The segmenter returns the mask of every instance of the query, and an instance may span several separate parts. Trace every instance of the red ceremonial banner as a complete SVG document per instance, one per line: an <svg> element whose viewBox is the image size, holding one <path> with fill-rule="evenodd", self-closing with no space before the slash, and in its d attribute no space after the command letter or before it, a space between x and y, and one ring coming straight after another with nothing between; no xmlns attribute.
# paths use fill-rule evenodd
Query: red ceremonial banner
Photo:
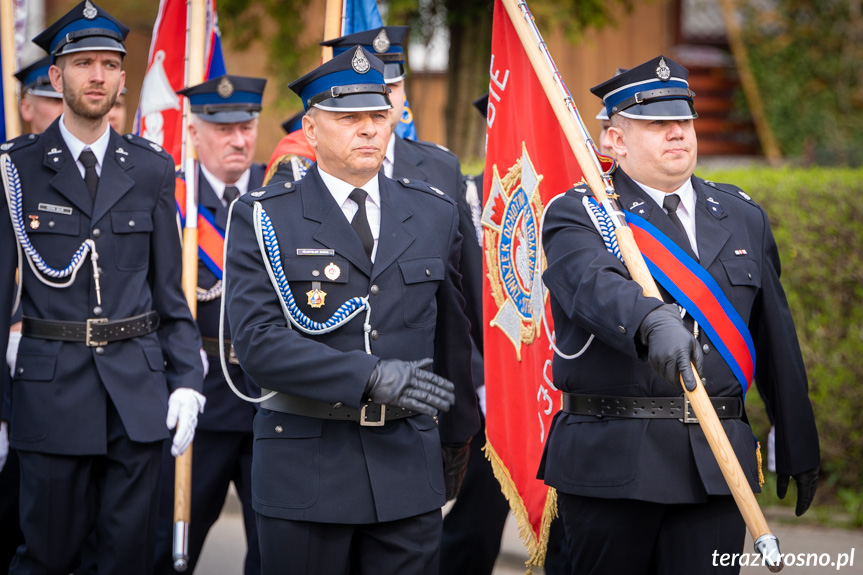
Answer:
<svg viewBox="0 0 863 575"><path fill-rule="evenodd" d="M546 265L541 248L540 228L543 212L549 201L581 180L582 173L501 0L495 1L487 124L487 146L483 188L486 200L482 216L484 243L484 353L487 402L486 425L487 442L485 450L516 518L530 557L528 566L543 565L550 521L556 513L556 493L535 477L553 416L560 407L560 393L552 386L552 351L548 334L552 333L551 314L541 277Z"/></svg>
<svg viewBox="0 0 863 575"><path fill-rule="evenodd" d="M182 158L183 109L186 99L179 96L176 91L185 88L185 69L187 54L186 38L187 32L188 8L186 0L161 0L152 36L147 70L142 85L140 104L136 116L135 133L163 147L175 159L175 165L180 165ZM217 23L215 0L208 0L205 11L204 79L225 75L225 69Z"/></svg>

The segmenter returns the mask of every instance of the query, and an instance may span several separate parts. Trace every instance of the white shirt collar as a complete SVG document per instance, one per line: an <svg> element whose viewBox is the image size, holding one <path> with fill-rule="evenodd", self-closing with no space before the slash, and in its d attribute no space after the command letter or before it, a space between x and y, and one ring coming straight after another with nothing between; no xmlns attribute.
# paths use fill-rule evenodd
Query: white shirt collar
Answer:
<svg viewBox="0 0 863 575"><path fill-rule="evenodd" d="M59 126L61 134L69 150L70 154L77 163L81 152L87 147L95 154L97 161L97 173L101 174L101 170L108 147L110 136L110 124L107 124L105 131L96 141L91 144L86 144L70 132L65 125L65 112L60 119Z"/></svg>
<svg viewBox="0 0 863 575"><path fill-rule="evenodd" d="M338 178L327 173L319 167L319 173L325 185L339 206L343 206L348 199L350 194L356 187ZM378 173L375 176L360 188L368 192L369 198L376 206L381 207Z"/></svg>
<svg viewBox="0 0 863 575"><path fill-rule="evenodd" d="M217 177L204 167L203 163L199 163L200 168L202 173L219 199L224 199L224 191L227 184L223 182ZM241 175L237 182L231 184L238 188L240 196L244 195L248 190L248 186L250 178L250 167Z"/></svg>
<svg viewBox="0 0 863 575"><path fill-rule="evenodd" d="M681 198L681 202L687 214L692 218L695 212L695 196L690 177L683 185L673 192ZM666 193L633 180L640 187L661 207L667 194Z"/></svg>
<svg viewBox="0 0 863 575"><path fill-rule="evenodd" d="M385 155L384 168L385 175L390 178L393 178L394 166L394 148L396 137L395 131L393 131L389 140L386 151Z"/></svg>

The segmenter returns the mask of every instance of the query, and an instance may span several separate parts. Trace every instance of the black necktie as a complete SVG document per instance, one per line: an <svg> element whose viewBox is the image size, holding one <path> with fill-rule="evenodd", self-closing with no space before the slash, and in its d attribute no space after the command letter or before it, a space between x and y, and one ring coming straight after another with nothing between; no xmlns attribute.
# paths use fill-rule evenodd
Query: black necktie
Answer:
<svg viewBox="0 0 863 575"><path fill-rule="evenodd" d="M663 206L667 211L669 217L672 221L681 231L688 240L688 235L684 226L677 213L677 209L681 199L677 194L666 194L663 202Z"/></svg>
<svg viewBox="0 0 863 575"><path fill-rule="evenodd" d="M358 205L358 209L351 222L351 226L360 239L367 254L370 260L374 246L374 241L368 220L366 209L367 192L359 188L355 188L348 197Z"/></svg>
<svg viewBox="0 0 863 575"><path fill-rule="evenodd" d="M85 168L84 180L90 194L91 199L95 201L95 199L99 178L96 169L97 160L95 154L89 149L85 149L80 153L79 160Z"/></svg>
<svg viewBox="0 0 863 575"><path fill-rule="evenodd" d="M224 190L223 197L227 205L230 205L239 195L239 190L237 186L231 185L226 185Z"/></svg>

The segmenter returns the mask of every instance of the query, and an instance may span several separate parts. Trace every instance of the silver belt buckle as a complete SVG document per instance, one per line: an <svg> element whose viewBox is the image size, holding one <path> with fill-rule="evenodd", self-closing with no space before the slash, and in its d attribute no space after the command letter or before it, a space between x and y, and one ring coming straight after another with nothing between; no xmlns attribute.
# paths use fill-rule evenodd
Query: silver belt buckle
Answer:
<svg viewBox="0 0 863 575"><path fill-rule="evenodd" d="M697 424L698 420L697 416L692 412L691 407L692 404L686 395L683 396L684 401L683 410L683 417L679 420L686 424Z"/></svg>
<svg viewBox="0 0 863 575"><path fill-rule="evenodd" d="M94 341L92 334L92 326L109 323L107 318L92 318L86 320L85 345L91 347L103 346L107 345L108 341Z"/></svg>
<svg viewBox="0 0 863 575"><path fill-rule="evenodd" d="M379 427L384 425L385 423L386 406L383 404L380 405L380 415L379 420L374 420L370 421L366 419L366 409L370 404L366 403L361 407L360 413L359 424L362 426Z"/></svg>

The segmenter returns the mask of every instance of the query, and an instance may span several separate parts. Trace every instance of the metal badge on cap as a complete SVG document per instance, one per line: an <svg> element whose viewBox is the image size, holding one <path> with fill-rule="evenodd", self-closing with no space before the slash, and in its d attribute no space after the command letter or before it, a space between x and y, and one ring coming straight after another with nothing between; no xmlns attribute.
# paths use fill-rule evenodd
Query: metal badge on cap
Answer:
<svg viewBox="0 0 863 575"><path fill-rule="evenodd" d="M95 19L98 14L97 10L92 4L89 0L86 0L84 9L83 10L83 15L86 19L90 20Z"/></svg>
<svg viewBox="0 0 863 575"><path fill-rule="evenodd" d="M217 87L217 93L220 97L225 98L229 98L234 92L234 87L230 80L225 75L220 81Z"/></svg>
<svg viewBox="0 0 863 575"><path fill-rule="evenodd" d="M384 53L388 51L391 45L390 41L385 28L382 28L378 35L375 38L372 43L373 49L378 53Z"/></svg>
<svg viewBox="0 0 863 575"><path fill-rule="evenodd" d="M656 69L656 77L663 81L668 81L671 76L671 71L665 62L664 58L661 58L658 65Z"/></svg>
<svg viewBox="0 0 863 575"><path fill-rule="evenodd" d="M366 57L361 47L358 46L355 52L354 56L352 60L352 67L354 71L360 74L365 74L370 70L371 66L370 62Z"/></svg>

